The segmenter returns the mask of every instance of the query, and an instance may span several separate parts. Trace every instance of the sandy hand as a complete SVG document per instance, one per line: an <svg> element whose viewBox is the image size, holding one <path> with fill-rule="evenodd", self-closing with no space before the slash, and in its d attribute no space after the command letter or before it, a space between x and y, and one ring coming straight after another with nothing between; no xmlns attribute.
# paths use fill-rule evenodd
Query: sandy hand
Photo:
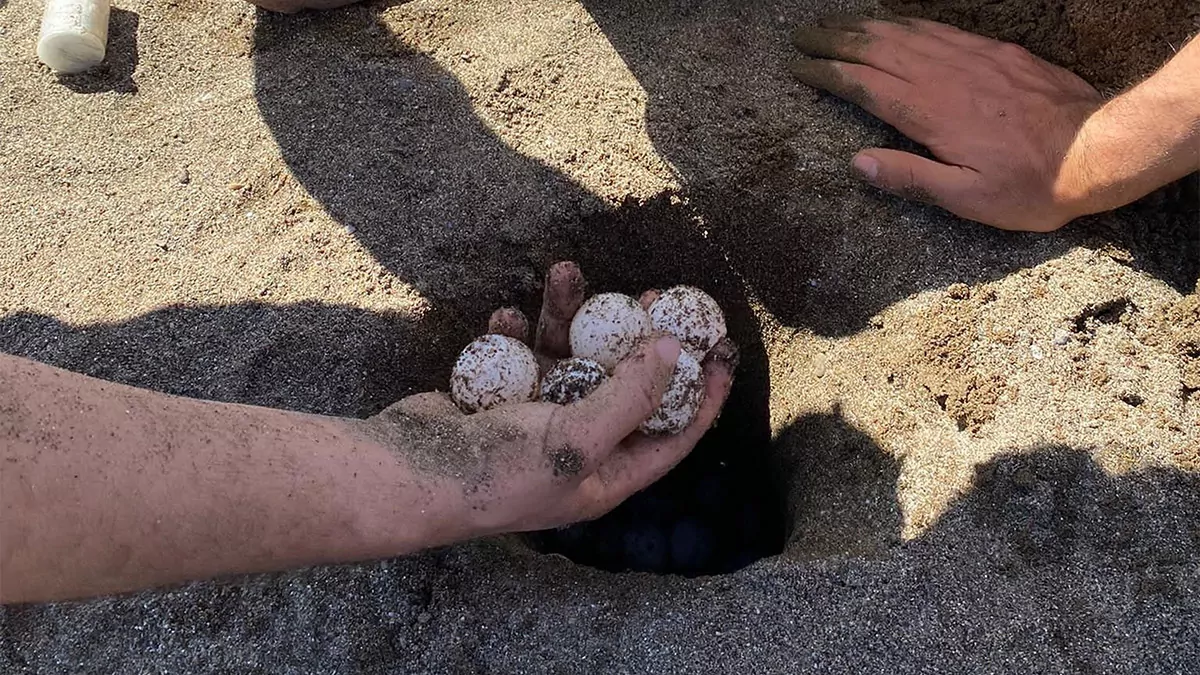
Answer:
<svg viewBox="0 0 1200 675"><path fill-rule="evenodd" d="M417 458L410 463L440 481L450 477L462 487L452 498L461 501L473 535L549 528L598 517L656 480L687 455L718 416L731 386L737 354L731 343L722 344L704 364L706 399L691 426L675 436L650 438L636 429L659 406L681 348L678 341L668 336L645 340L596 391L577 403L564 406L538 402L496 408L464 416L445 394L420 394L398 402L370 421L393 442L396 453L412 458L438 457L439 467L427 467ZM537 329L535 351L548 363L568 353L570 321L584 300L585 283L577 264L557 263L547 274L543 305ZM530 326L519 310L496 310L489 322L489 331L527 341Z"/></svg>
<svg viewBox="0 0 1200 675"><path fill-rule="evenodd" d="M793 43L808 57L791 63L792 74L807 85L823 89L860 106L931 150L936 160L890 149L870 148L857 153L852 166L869 183L900 196L936 204L960 216L1009 230L1050 231L1087 212L1087 167L1080 165L1078 148L1072 149L1078 130L1103 101L1099 92L1071 72L1039 59L1017 45L992 40L939 23L913 19L886 21L855 17L833 17L794 32Z"/></svg>

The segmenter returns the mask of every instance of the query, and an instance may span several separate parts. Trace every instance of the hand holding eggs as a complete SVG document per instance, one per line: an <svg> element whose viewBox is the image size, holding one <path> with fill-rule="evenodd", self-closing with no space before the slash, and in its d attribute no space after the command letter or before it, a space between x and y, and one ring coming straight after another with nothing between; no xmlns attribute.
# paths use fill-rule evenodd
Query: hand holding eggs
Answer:
<svg viewBox="0 0 1200 675"><path fill-rule="evenodd" d="M671 381L663 394L661 404L639 428L648 435L677 434L691 424L705 399L704 373L701 363L727 332L724 315L714 298L693 286L677 286L660 293L647 308L632 297L619 293L599 293L582 303L569 323L570 358L559 360L540 377L535 353L519 340L503 335L487 335L472 342L458 357L451 379L451 398L466 413L537 400L566 406L582 399L606 381L616 367L635 350L638 344L658 333L672 334L682 345Z"/></svg>

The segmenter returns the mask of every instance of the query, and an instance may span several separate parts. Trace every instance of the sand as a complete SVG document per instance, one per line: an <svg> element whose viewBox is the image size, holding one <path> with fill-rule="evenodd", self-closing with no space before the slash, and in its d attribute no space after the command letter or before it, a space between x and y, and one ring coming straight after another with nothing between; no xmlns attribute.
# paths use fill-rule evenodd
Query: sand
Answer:
<svg viewBox="0 0 1200 675"><path fill-rule="evenodd" d="M446 386L451 361L500 304L535 309L543 270L558 258L579 259L595 289L628 292L681 282L703 286L725 306L743 361L716 453L766 453L762 483L786 504L786 550L731 575L692 578L600 572L503 537L395 560L212 582L97 601L0 609L0 672L1190 672L1200 660L1200 253L1195 177L1116 213L1086 219L1050 236L1004 234L866 189L846 171L849 155L866 144L908 147L894 132L853 108L787 79L789 28L850 3L419 0L290 17L261 14L238 2L123 2L113 18L109 63L97 74L57 81L32 56L41 3L0 0L0 349L96 376L178 394L363 417L410 393ZM1118 66L1082 64L1113 88L1153 67L1150 53L1100 49L1078 30L1070 52L1120 59ZM1129 9L1123 3L1059 2L1093 28ZM967 16L984 32L1008 30L987 12ZM1038 5L1007 0L994 17Z"/></svg>

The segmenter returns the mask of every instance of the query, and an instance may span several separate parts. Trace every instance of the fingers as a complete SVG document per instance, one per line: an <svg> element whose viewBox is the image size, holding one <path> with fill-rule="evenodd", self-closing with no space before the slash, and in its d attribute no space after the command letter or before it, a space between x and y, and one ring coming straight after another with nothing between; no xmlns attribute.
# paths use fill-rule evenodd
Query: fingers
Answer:
<svg viewBox="0 0 1200 675"><path fill-rule="evenodd" d="M831 93L858 106L894 127L902 133L920 142L929 132L925 116L919 109L921 105L916 88L901 79L870 66L823 59L801 59L792 62L789 67L792 75L805 84Z"/></svg>
<svg viewBox="0 0 1200 675"><path fill-rule="evenodd" d="M732 385L734 373L740 360L740 355L734 343L729 338L723 338L710 352L703 364L705 380L705 398L693 422L683 431L673 436L652 438L646 437L639 438L631 447L636 447L643 444L655 446L669 450L683 450L685 455L700 439L718 418Z"/></svg>
<svg viewBox="0 0 1200 675"><path fill-rule="evenodd" d="M817 58L832 59L855 63L874 65L868 55L874 38L868 34L816 27L802 27L794 31L792 38L793 44L806 55Z"/></svg>
<svg viewBox="0 0 1200 675"><path fill-rule="evenodd" d="M871 148L857 153L852 162L853 168L865 181L878 188L905 198L937 205L961 216L971 218L974 210L970 200L979 175L973 169L944 164L908 153L889 149Z"/></svg>
<svg viewBox="0 0 1200 675"><path fill-rule="evenodd" d="M975 50L989 49L998 44L996 40L972 33L947 24L919 18L904 17L897 19L897 23L910 28L917 32L938 38L955 45Z"/></svg>
<svg viewBox="0 0 1200 675"><path fill-rule="evenodd" d="M639 299L639 303L644 309L649 310L650 306L658 299L661 294L661 291L657 289L651 289L642 293Z"/></svg>
<svg viewBox="0 0 1200 675"><path fill-rule="evenodd" d="M736 349L725 351L725 356L707 360L704 367L706 392L705 399L692 424L680 434L667 437L655 437L635 436L633 441L609 456L581 486L582 494L600 514L614 507L630 495L646 487L663 476L686 456L717 419L730 390L736 365Z"/></svg>
<svg viewBox="0 0 1200 675"><path fill-rule="evenodd" d="M828 29L833 29L866 34L868 31L866 24L873 20L869 17L858 15L842 13L834 13L821 18L818 22L818 26Z"/></svg>
<svg viewBox="0 0 1200 675"><path fill-rule="evenodd" d="M654 412L660 404L663 393L670 383L681 348L677 339L667 336L644 341L636 351L617 366L612 376L586 398L566 407L558 417L559 423L551 433L562 444L582 452L586 457L590 468L602 460Z"/></svg>
<svg viewBox="0 0 1200 675"><path fill-rule="evenodd" d="M962 30L946 24L918 18L902 17L886 20L854 15L832 15L817 22L821 28L864 35L871 39L885 40L892 44L902 44L916 52L931 55L945 54L947 46L951 45L978 50L995 44L994 40Z"/></svg>
<svg viewBox="0 0 1200 675"><path fill-rule="evenodd" d="M528 343L529 323L523 312L516 308L509 307L495 310L489 319L487 333L503 335Z"/></svg>
<svg viewBox="0 0 1200 675"><path fill-rule="evenodd" d="M550 268L546 275L542 308L538 323L534 349L538 353L561 359L570 355L569 340L569 330L572 319L583 302L586 289L586 283L577 263L567 261L557 263Z"/></svg>
<svg viewBox="0 0 1200 675"><path fill-rule="evenodd" d="M820 27L831 30L855 33L900 42L910 40L920 33L909 22L908 18L899 18L893 21L858 15L836 14L825 17L817 22Z"/></svg>
<svg viewBox="0 0 1200 675"><path fill-rule="evenodd" d="M803 26L793 33L792 42L799 50L810 57L871 66L907 82L914 83L926 81L934 69L960 61L965 54L995 50L999 42L940 23L919 19L899 18L887 21L858 16L836 15L821 20L818 26Z"/></svg>

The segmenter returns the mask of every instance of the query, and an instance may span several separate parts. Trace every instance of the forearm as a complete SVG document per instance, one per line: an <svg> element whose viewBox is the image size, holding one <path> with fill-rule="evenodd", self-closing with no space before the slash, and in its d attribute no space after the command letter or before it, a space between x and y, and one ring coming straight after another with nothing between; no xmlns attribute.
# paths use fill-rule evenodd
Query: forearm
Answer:
<svg viewBox="0 0 1200 675"><path fill-rule="evenodd" d="M1155 74L1135 87L1109 101L1090 117L1080 131L1064 165L1073 168L1074 176L1066 175L1064 179L1074 180L1080 185L1086 213L1097 213L1127 204L1200 168L1200 69L1200 40L1194 39Z"/></svg>
<svg viewBox="0 0 1200 675"><path fill-rule="evenodd" d="M364 433L358 421L174 397L101 381L0 354L0 444L4 449L0 490L0 602L58 599L116 592L196 578L385 556L451 541L464 535L435 490L427 490L387 448Z"/></svg>

